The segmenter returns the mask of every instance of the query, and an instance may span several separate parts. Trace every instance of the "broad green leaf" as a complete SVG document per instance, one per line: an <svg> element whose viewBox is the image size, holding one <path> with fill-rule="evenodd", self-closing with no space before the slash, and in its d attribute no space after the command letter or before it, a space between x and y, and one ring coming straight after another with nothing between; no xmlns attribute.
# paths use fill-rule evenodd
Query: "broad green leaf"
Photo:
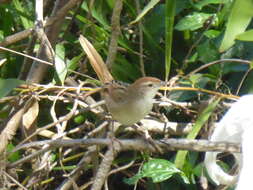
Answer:
<svg viewBox="0 0 253 190"><path fill-rule="evenodd" d="M180 31L188 30L193 31L198 29L202 27L206 21L208 19L213 16L216 18L213 20L217 19L216 15L214 14L210 14L199 12L194 12L194 13L183 18L176 24L175 29L179 30Z"/></svg>
<svg viewBox="0 0 253 190"><path fill-rule="evenodd" d="M162 159L152 159L143 165L142 172L143 177L148 177L152 178L153 182L156 182L154 183L165 181L165 180L170 178L173 174L178 173L180 173L180 170L177 169L174 164L166 160Z"/></svg>
<svg viewBox="0 0 253 190"><path fill-rule="evenodd" d="M201 0L196 2L199 2L195 4L194 3L194 7L195 7L200 10L205 6L211 4L224 4L228 2L230 0Z"/></svg>
<svg viewBox="0 0 253 190"><path fill-rule="evenodd" d="M205 31L204 34L207 38L211 39L215 38L220 35L221 32L217 30L207 30L209 31Z"/></svg>
<svg viewBox="0 0 253 190"><path fill-rule="evenodd" d="M11 162L14 162L20 159L21 157L19 153L19 151L17 151L12 153L8 156L8 160ZM16 147L11 143L7 145L7 152L10 152Z"/></svg>
<svg viewBox="0 0 253 190"><path fill-rule="evenodd" d="M25 82L17 79L1 79L0 77L0 98L4 97L10 93L13 89L14 88Z"/></svg>
<svg viewBox="0 0 253 190"><path fill-rule="evenodd" d="M208 105L199 116L193 127L192 131L188 134L187 139L195 139L197 136L202 127L207 121L210 116L218 104L220 100L221 99L218 99ZM178 151L177 156L176 154L175 164L177 168L183 168L186 158L188 151Z"/></svg>
<svg viewBox="0 0 253 190"><path fill-rule="evenodd" d="M65 50L63 45L61 44L57 44L56 47L55 63L55 67L57 76L61 83L62 84L64 84L64 82L67 72L67 67L64 60L65 56Z"/></svg>
<svg viewBox="0 0 253 190"><path fill-rule="evenodd" d="M102 11L99 11L94 8L96 7L93 7L91 11L91 15L102 25L103 25L103 26L106 30L110 30L111 27L110 26L107 21L102 14ZM81 8L88 12L89 12L88 6L86 1L85 0L82 4Z"/></svg>
<svg viewBox="0 0 253 190"><path fill-rule="evenodd" d="M240 34L245 31L250 22L253 15L253 4L252 0L235 0L234 4L233 4L231 12L229 17L228 20L227 26L224 37L221 44L220 49L221 52L225 51L232 46L237 35Z"/></svg>
<svg viewBox="0 0 253 190"><path fill-rule="evenodd" d="M150 0L149 2L144 8L141 12L136 18L134 21L130 22L130 24L134 24L137 23L141 18L142 20L142 17L146 15L148 11L150 11L156 4L160 2L160 0Z"/></svg>
<svg viewBox="0 0 253 190"><path fill-rule="evenodd" d="M185 174L175 167L175 165L167 160L161 159L153 159L144 164L140 172L134 176L130 178L123 180L128 184L132 184L132 185L137 183L139 179L144 178L142 177L147 177L151 178L154 183L158 183L166 180L170 178L175 174L178 174L182 176L183 180L187 183L189 183L189 181Z"/></svg>
<svg viewBox="0 0 253 190"><path fill-rule="evenodd" d="M236 37L237 40L246 41L253 41L253 29L249 30L238 35Z"/></svg>
<svg viewBox="0 0 253 190"><path fill-rule="evenodd" d="M68 70L75 70L78 66L79 61L82 59L83 55L84 54L80 54L80 55L74 57L70 60L67 61L67 66Z"/></svg>

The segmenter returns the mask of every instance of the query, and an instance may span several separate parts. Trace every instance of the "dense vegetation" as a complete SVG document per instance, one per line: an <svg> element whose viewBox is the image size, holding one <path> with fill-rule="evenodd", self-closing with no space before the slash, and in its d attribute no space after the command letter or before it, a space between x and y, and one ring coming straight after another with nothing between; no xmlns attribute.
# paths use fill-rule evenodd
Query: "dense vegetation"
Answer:
<svg viewBox="0 0 253 190"><path fill-rule="evenodd" d="M113 0L92 0L88 1L76 0L45 0L42 7L43 1L17 0L0 0L0 107L1 126L0 142L1 162L0 189L91 189L97 189L133 189L135 184L136 189L211 189L215 187L206 176L203 164L204 152L200 152L194 147L186 149L191 151L176 151L167 144L155 141L156 146L134 141L141 138L140 131L127 127L118 127L117 123L112 128L108 127L109 115L104 106L96 105L101 99L97 92L87 98L87 93L102 86L79 42L80 34L88 39L103 59L115 79L123 82L130 83L143 76L152 76L168 81L169 91L161 91L161 104L156 105L151 115L152 119L142 122L154 140L175 138L198 139L207 139L213 129L213 123L219 120L227 108L225 103L231 102L239 96L253 91L252 68L253 48L252 41L253 37L252 28L253 5L251 0ZM231 156L223 155L221 164L228 170L234 164ZM121 139L128 139L132 145L127 146ZM44 140L63 139L67 141L45 141ZM162 151L157 150L157 146L161 146ZM70 141L76 138L80 141ZM113 134L107 132L114 130ZM173 127L178 124L177 129ZM10 152L16 148L15 152Z"/></svg>

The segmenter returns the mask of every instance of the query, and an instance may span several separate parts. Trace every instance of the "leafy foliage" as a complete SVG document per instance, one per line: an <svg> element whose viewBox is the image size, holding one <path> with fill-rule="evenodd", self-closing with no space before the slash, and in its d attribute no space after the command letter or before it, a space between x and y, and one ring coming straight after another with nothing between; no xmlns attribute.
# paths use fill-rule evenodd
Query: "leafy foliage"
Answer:
<svg viewBox="0 0 253 190"><path fill-rule="evenodd" d="M13 150L23 139L27 143L31 141L54 139L100 138L105 136L103 129L106 112L97 102L101 99L98 95L92 95L92 100L87 100L87 94L98 89L101 85L78 41L80 34L86 37L92 44L105 62L110 54L110 45L115 26L112 22L112 16L115 6L116 0L77 1L58 18L57 15L64 5L75 1L46 1L43 10L45 24L51 19L52 23L40 28L40 23L35 19L39 11L35 9L37 1L22 0L11 0L0 4L0 102L1 132L5 129L8 133L2 141L6 140L9 144L6 150ZM253 46L252 41L252 27L253 5L251 0L202 0L198 1L184 0L124 0L120 20L120 31L117 39L116 56L109 69L115 79L129 83L144 75L157 77L169 81L171 89L165 97L179 103L154 109L157 121L164 117L164 122L186 123L193 122L193 131L177 135L176 138L207 139L211 124L223 115L225 108L218 105L224 98L205 105L214 96L200 89L210 90L216 94L242 95L253 92L252 71ZM133 149L120 153L113 161L112 169L117 169L132 161L136 164L107 175L109 189L133 189L128 184L137 184L139 189L195 189L204 184L197 183L203 175L203 153L184 151L150 154ZM51 149L26 162L16 163L28 154L39 151L30 147L25 151L20 150L3 156L6 167L15 168L16 181L28 188L56 189L73 176L65 171L73 172L80 167L86 172L79 172L75 187L89 188L102 159L101 154L105 154L105 148L97 146L95 152L92 146ZM138 133L124 128L115 133L117 138L139 139ZM5 177L0 177L0 186L7 188L19 187L9 179L4 183ZM157 131L151 134L154 139L166 138L170 135ZM220 162L229 168L233 163L229 157ZM47 63L31 59L17 53L21 53L38 58ZM184 106L186 102L194 103L193 107ZM1 46L18 52L15 53L5 50ZM141 162L149 160L141 168ZM180 91L173 87L186 88ZM40 35L40 29L45 32ZM32 109L35 101L36 108ZM49 43L52 48L47 49ZM151 159L159 156L160 159Z"/></svg>

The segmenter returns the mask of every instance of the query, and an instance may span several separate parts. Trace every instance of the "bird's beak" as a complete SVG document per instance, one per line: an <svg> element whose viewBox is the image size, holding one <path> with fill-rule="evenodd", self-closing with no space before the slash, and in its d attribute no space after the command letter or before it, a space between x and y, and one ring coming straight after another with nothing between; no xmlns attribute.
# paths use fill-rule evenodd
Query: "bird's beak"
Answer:
<svg viewBox="0 0 253 190"><path fill-rule="evenodd" d="M165 81L161 81L161 85L160 90L167 90L167 82Z"/></svg>

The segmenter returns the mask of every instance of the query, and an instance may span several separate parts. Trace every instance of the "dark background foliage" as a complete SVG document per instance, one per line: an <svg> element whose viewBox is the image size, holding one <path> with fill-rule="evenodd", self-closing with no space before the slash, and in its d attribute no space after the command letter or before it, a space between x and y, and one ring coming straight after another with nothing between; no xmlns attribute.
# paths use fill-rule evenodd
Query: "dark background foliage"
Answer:
<svg viewBox="0 0 253 190"><path fill-rule="evenodd" d="M226 0L170 0L159 1L151 0L124 0L122 11L120 15L120 31L117 41L117 53L115 59L107 65L115 79L129 83L144 75L157 77L163 80L169 80L172 87L187 87L207 89L216 92L241 96L253 92L251 62L253 56L252 33L234 37L229 32L234 31L234 24L241 30L240 34L252 28L251 16L248 16L248 23L240 25L240 20L245 18L242 13L235 18L232 13L237 12L242 8L247 12L248 7L239 7L234 5L241 0L230 1ZM20 110L28 114L32 121L29 125L28 135L17 125L8 141L2 143L11 150L20 142L39 128L52 122L52 106L55 114L55 118L59 118L70 112L73 107L74 93L49 90L44 93L42 89L15 89L18 85L26 83L46 84L51 83L58 86L71 86L78 85L83 80L89 87L100 86L97 77L79 43L78 39L81 34L88 39L106 62L110 53L110 40L115 29L111 23L112 15L115 5L115 0L75 1L44 1L43 11L45 22L55 17L53 24L44 27L45 36L39 34L40 25L36 19L35 1L25 0L14 0L10 1L0 1L0 46L26 54L54 64L50 66L6 50L0 49L0 94L2 99L0 107L1 131L5 128L12 117L17 121L22 120L15 117L14 110ZM163 154L157 154L134 150L122 152L114 159L112 168L116 169L133 161L133 165L127 169L115 173L109 176L108 183L109 189L134 189L125 179L133 176L140 171L143 163L153 158L162 158L170 161L172 166L177 166L181 172L175 171L172 178L159 183L153 183L150 176L139 176L138 189L200 189L206 182L201 181L204 174L203 163L204 153L190 152L180 158L178 152L167 152ZM33 162L44 162L47 167L36 171L37 164L30 161L13 168L13 173L7 170L7 166L5 171L28 189L56 189L65 183L66 175L75 169L90 149L75 147L69 153L67 148L51 150L48 154L48 162L43 161L43 156L35 158ZM86 135L98 127L104 120L101 115L80 109L80 114L73 116L69 119L64 132L68 133L68 137L74 139L87 137ZM164 107L153 110L157 115L170 121L179 123L194 122L199 119L203 108L196 108ZM75 187L81 189L89 188L89 184L107 148L98 148L94 161L87 164L75 179ZM177 102L196 102L205 107L213 96L207 93L186 90L178 91L172 89L166 97ZM217 121L223 114L225 109L222 105L217 107L213 102L208 104L213 106L208 116L209 122ZM10 156L4 157L6 165L21 159L25 155L35 153L36 149L22 151L18 151ZM193 139L207 139L210 134L206 119ZM1 178L0 184L4 187L18 188L17 183L7 178ZM136 133L120 131L116 136L120 138L140 138ZM232 157L226 157L223 164L225 168L232 164ZM60 17L56 16L68 2L70 6ZM40 140L51 139L51 136L37 135L34 140ZM48 97L58 95L67 99L54 101ZM55 56L47 52L48 41L55 52ZM153 138L163 138L170 135L154 133ZM187 134L169 136L174 137L191 138ZM60 128L52 128L51 132L58 135ZM205 69L192 72L205 64ZM96 102L101 98L97 95L93 95ZM19 32L28 32L20 38ZM36 102L28 97L37 97ZM209 190L214 186L209 182ZM95 134L94 138L104 137ZM78 133L69 131L79 129ZM9 103L5 98L11 97ZM183 177L188 179L188 185ZM11 39L14 34L19 34Z"/></svg>

